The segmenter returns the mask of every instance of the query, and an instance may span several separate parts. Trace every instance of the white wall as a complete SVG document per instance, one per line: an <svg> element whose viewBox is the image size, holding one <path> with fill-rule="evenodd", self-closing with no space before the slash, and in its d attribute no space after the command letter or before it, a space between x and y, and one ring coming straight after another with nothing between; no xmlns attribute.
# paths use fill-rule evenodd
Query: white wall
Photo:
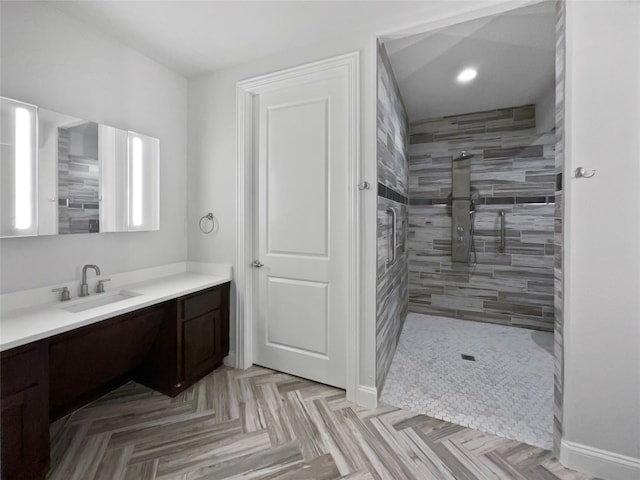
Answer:
<svg viewBox="0 0 640 480"><path fill-rule="evenodd" d="M187 243L185 227L186 205L187 80L135 51L122 45L47 5L28 2L1 2L1 50L2 66L0 82L0 95L29 102L56 111L157 137L161 143L161 206L160 231L139 233L81 234L0 240L1 269L0 289L3 293L78 279L82 264L95 263L101 267L103 275L185 260L187 256Z"/></svg>
<svg viewBox="0 0 640 480"><path fill-rule="evenodd" d="M566 209L565 238L565 376L563 460L571 466L611 479L640 478L640 2L584 2L570 1L567 5L566 136L567 158L565 168ZM588 179L572 179L572 171L579 166L597 170L595 177ZM610 458L627 465L629 469L609 464Z"/></svg>

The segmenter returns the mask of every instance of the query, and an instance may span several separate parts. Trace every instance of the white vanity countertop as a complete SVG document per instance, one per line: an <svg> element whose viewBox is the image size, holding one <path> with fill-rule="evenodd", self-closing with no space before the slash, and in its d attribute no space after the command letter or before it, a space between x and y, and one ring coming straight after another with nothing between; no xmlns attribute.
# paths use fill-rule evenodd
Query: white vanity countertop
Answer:
<svg viewBox="0 0 640 480"><path fill-rule="evenodd" d="M224 272L215 272L220 274L198 273L186 271L136 283L109 288L111 284L106 284L107 293L101 294L93 294L84 298L74 298L70 301L43 304L4 312L0 322L0 351L2 351L101 321L113 317L231 281L230 268L228 274ZM86 302L91 302L122 291L134 292L138 295L115 302L74 313L66 310L66 308Z"/></svg>

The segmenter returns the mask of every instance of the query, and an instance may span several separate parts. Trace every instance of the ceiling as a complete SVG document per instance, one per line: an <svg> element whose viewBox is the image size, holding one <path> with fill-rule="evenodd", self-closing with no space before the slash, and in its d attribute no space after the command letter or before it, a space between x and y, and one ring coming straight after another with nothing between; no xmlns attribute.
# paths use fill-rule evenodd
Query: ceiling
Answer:
<svg viewBox="0 0 640 480"><path fill-rule="evenodd" d="M452 0L382 1L337 1L275 0L261 1L228 0L110 1L39 1L63 12L187 77L220 70L280 53L363 32L382 31L394 24L401 25L432 17L436 7ZM545 2L434 31L384 41L411 121L428 118L534 103L553 85L555 45L554 30L554 1ZM479 72L476 81L463 86L454 83L455 76L464 66L475 66Z"/></svg>
<svg viewBox="0 0 640 480"><path fill-rule="evenodd" d="M535 103L554 85L555 53L555 8L553 0L494 16L474 20L435 31L387 41L385 46L407 110L410 121ZM464 85L455 83L455 77L464 67L475 67L479 73L474 81Z"/></svg>
<svg viewBox="0 0 640 480"><path fill-rule="evenodd" d="M407 22L440 2L432 1L215 1L84 1L41 2L54 7L131 47L186 77L223 69L283 52L362 31L376 31L394 19Z"/></svg>

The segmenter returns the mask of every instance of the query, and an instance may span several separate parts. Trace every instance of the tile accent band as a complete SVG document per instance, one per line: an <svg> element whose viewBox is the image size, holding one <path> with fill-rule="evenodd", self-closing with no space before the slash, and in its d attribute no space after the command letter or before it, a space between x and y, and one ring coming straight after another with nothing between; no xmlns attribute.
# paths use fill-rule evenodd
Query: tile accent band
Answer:
<svg viewBox="0 0 640 480"><path fill-rule="evenodd" d="M400 203L405 205L409 204L409 200L407 196L403 195L390 187L383 185L382 183L378 183L378 196Z"/></svg>
<svg viewBox="0 0 640 480"><path fill-rule="evenodd" d="M525 204L555 204L555 196L551 195L552 196L519 196L493 197L479 198L475 200L475 205L502 205ZM409 201L409 205L415 206L434 205L450 205L450 198L411 198Z"/></svg>

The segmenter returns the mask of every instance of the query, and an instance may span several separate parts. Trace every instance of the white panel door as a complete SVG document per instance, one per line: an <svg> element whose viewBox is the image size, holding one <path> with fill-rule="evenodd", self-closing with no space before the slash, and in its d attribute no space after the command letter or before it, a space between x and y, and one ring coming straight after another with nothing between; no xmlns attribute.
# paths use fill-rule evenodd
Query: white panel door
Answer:
<svg viewBox="0 0 640 480"><path fill-rule="evenodd" d="M256 97L257 111L257 220L256 259L264 265L257 268L258 310L255 316L254 363L341 388L346 386L346 325L348 313L348 205L349 139L348 78L338 70L304 75L280 88Z"/></svg>

